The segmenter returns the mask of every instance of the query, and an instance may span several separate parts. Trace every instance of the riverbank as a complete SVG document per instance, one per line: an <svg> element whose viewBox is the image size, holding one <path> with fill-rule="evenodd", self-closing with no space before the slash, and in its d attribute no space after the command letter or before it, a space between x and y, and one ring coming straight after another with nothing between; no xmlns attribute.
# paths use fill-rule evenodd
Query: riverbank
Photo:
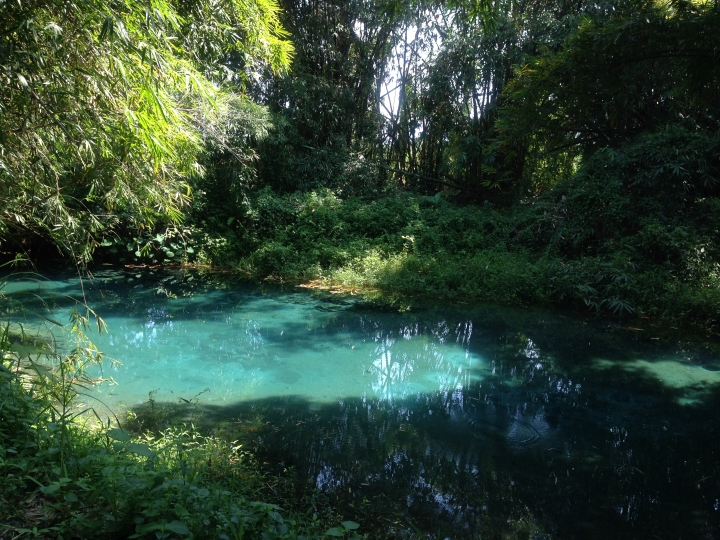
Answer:
<svg viewBox="0 0 720 540"><path fill-rule="evenodd" d="M0 368L0 393L4 411L0 418L0 453L3 475L0 499L0 538L17 538L28 535L34 538L195 538L200 539L259 538L294 539L317 538L338 527L343 531L357 528L353 521L340 525L341 519L317 492L312 498L295 499L294 477L288 472L269 471L232 436L234 432L228 429L201 432L190 422L160 423L168 418L169 410L146 411L141 418L131 416L106 425L86 424L76 401L65 403L62 415L58 416L58 396L74 394L79 388L59 378L54 370L35 373L28 379L28 369L18 369L18 363L8 362L8 354Z"/></svg>
<svg viewBox="0 0 720 540"><path fill-rule="evenodd" d="M197 222L158 243L160 236L116 241L100 249L96 259L123 263L158 264L165 262L187 262L238 271L254 279L297 282L344 292L374 291L383 295L429 296L454 301L478 301L509 305L555 306L619 317L626 321L643 320L688 330L706 337L717 337L720 326L720 275L713 209L716 199L699 202L696 216L681 223L663 218L660 212L634 216L631 208L624 208L614 223L596 215L593 220L568 203L567 197L580 195L562 187L549 195L508 209L485 206L456 206L441 194L431 197L397 191L373 198L340 198L328 191L279 195L267 188L254 193L236 215Z"/></svg>

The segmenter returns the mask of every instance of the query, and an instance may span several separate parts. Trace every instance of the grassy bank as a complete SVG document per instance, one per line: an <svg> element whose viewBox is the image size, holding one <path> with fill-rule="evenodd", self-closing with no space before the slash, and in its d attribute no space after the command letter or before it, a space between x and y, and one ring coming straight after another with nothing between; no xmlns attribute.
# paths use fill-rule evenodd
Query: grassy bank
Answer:
<svg viewBox="0 0 720 540"><path fill-rule="evenodd" d="M183 238L192 253L185 253L186 260L239 270L254 277L302 281L345 289L375 289L383 292L519 305L555 305L631 318L642 318L673 326L685 326L708 335L717 334L720 314L720 275L716 242L717 199L698 202L701 211L696 219L666 219L660 210L639 209L616 195L560 186L549 195L509 209L454 205L441 194L431 197L397 191L373 198L339 198L329 191L277 195L269 188L253 193L235 215L200 221ZM144 262L133 255L136 245L144 245L141 240L129 247L125 261ZM143 260L162 262L162 253L156 248ZM589 188L603 189L602 183Z"/></svg>

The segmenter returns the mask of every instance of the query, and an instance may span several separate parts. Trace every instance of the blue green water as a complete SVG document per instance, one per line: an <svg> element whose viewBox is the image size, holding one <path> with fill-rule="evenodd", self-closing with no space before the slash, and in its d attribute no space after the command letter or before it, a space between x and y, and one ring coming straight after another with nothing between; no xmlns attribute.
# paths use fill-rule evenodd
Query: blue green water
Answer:
<svg viewBox="0 0 720 540"><path fill-rule="evenodd" d="M444 538L720 538L720 408L720 358L704 349L658 339L651 329L626 328L621 321L585 319L543 310L502 309L483 305L437 306L404 305L382 306L357 299L287 287L246 285L221 275L143 272L102 271L84 285L87 302L105 319L111 332L92 339L115 363L108 361L94 374L113 378L116 384L97 387L92 394L114 411L141 413L151 400L155 407L183 407L208 425L231 425L274 471L292 466L298 476L298 498L317 488L348 518L359 521L377 537L408 537L416 529ZM79 291L76 277L44 282L42 296L53 297L54 317L63 318ZM16 281L5 290L10 297L36 285Z"/></svg>

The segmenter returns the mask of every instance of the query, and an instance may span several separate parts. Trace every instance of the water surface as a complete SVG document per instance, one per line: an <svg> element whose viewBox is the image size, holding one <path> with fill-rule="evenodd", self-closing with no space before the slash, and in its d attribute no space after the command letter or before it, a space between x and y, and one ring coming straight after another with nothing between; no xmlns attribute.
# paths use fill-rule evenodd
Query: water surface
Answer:
<svg viewBox="0 0 720 540"><path fill-rule="evenodd" d="M720 457L719 451L720 359L704 351L656 339L651 330L627 329L618 321L587 320L541 310L512 310L479 305L382 309L354 297L312 293L293 287L249 286L221 276L105 271L84 285L87 301L108 322L110 333L92 338L116 363L106 362L98 373L118 383L94 389L94 395L114 411L142 410L143 404L189 406L207 422L226 423L241 431L272 468L294 467L298 475L298 497L315 487L377 536L409 537L414 529L449 538L720 538ZM69 276L44 283L42 296L53 297L55 317L62 319L73 302L63 295L78 295L78 280ZM36 285L18 281L6 289L11 298Z"/></svg>

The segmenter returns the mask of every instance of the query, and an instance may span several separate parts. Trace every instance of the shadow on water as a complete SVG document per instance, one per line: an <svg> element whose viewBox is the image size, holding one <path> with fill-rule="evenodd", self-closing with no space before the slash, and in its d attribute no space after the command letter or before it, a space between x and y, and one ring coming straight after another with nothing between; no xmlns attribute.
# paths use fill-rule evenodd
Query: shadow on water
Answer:
<svg viewBox="0 0 720 540"><path fill-rule="evenodd" d="M128 364L118 375L127 381L100 395L115 399L111 393L135 393L125 401L142 426L152 406L154 419L195 421L255 450L273 471L293 467L299 498L311 488L324 491L347 518L362 522L373 538L409 538L417 528L435 538L720 539L720 362L717 356L679 344L671 344L619 331L615 322L566 318L550 311L502 309L488 306L416 306L403 314L375 310L371 302L272 286L260 288L217 276L178 272L157 275L111 271L100 273L85 297L110 322L111 334L99 344ZM69 277L53 281L49 288L59 313L73 305L78 283ZM28 290L19 286L7 294L29 299ZM162 385L167 388L147 403L147 392Z"/></svg>
<svg viewBox="0 0 720 540"><path fill-rule="evenodd" d="M580 391L559 380L548 381L546 393L538 394L536 389L486 389L479 383L451 393L420 394L400 400L352 398L321 404L296 395L239 402L222 406L202 403L153 403L156 410L171 411L164 420L193 420L253 449L272 471L280 471L290 467L295 471L298 501L311 489L321 489L347 518L360 521L373 538L408 538L417 530L444 538L580 538L595 539L718 538L720 494L720 422L717 417L720 395L715 391L706 395L702 405L686 406L677 401L651 397L665 393L683 397L680 389L669 389L637 372L623 376L623 384L615 389L609 376L593 389ZM147 404L133 408L141 420L148 413ZM633 387L647 390L638 395L625 389Z"/></svg>

